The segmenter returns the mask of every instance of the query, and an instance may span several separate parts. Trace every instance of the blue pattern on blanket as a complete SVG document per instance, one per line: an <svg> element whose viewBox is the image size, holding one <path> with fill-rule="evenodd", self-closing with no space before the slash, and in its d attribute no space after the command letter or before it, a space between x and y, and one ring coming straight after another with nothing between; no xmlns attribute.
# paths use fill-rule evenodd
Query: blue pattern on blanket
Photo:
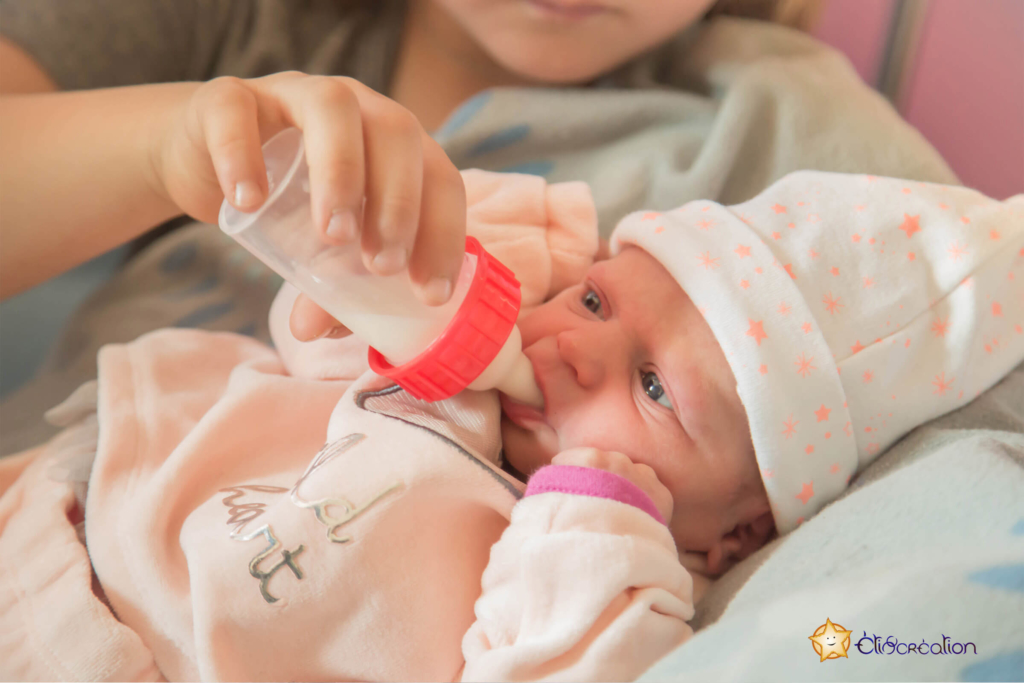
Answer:
<svg viewBox="0 0 1024 683"><path fill-rule="evenodd" d="M525 123L500 130L484 139L469 150L467 156L471 157L480 156L514 144L521 141L527 137L531 131L531 127Z"/></svg>
<svg viewBox="0 0 1024 683"><path fill-rule="evenodd" d="M227 313L232 310L235 306L231 300L219 303L213 304L202 307L184 316L174 323L172 327L187 328L196 327L214 320Z"/></svg>
<svg viewBox="0 0 1024 683"><path fill-rule="evenodd" d="M212 274L199 282L191 286L178 291L170 291L165 296L170 299L182 299L212 291L218 286L219 280L216 275Z"/></svg>
<svg viewBox="0 0 1024 683"><path fill-rule="evenodd" d="M249 265L245 272L245 279L249 281L255 281L259 279L264 275L268 273L268 268L261 263L259 262Z"/></svg>
<svg viewBox="0 0 1024 683"><path fill-rule="evenodd" d="M1024 518L1022 518L1013 526L1011 530L1011 534L1016 535L1024 535Z"/></svg>
<svg viewBox="0 0 1024 683"><path fill-rule="evenodd" d="M255 322L250 322L236 329L236 333L245 336L251 337L255 337L257 332L257 326Z"/></svg>
<svg viewBox="0 0 1024 683"><path fill-rule="evenodd" d="M464 102L456 111L452 113L444 123L434 134L435 139L441 140L452 135L476 115L493 98L493 91L484 91Z"/></svg>
<svg viewBox="0 0 1024 683"><path fill-rule="evenodd" d="M193 241L189 241L178 245L162 259L159 266L162 272L169 274L179 272L191 266L198 256L198 245Z"/></svg>
<svg viewBox="0 0 1024 683"><path fill-rule="evenodd" d="M1024 593L1024 564L997 566L974 572L968 575L968 580L995 588Z"/></svg>
<svg viewBox="0 0 1024 683"><path fill-rule="evenodd" d="M510 173L518 173L535 175L545 177L549 174L554 167L554 163L546 160L521 163L509 166L500 169L501 172Z"/></svg>
<svg viewBox="0 0 1024 683"><path fill-rule="evenodd" d="M962 670L961 675L961 681L1019 681L1024 680L1024 649L1012 652L1001 654L983 661L973 663Z"/></svg>

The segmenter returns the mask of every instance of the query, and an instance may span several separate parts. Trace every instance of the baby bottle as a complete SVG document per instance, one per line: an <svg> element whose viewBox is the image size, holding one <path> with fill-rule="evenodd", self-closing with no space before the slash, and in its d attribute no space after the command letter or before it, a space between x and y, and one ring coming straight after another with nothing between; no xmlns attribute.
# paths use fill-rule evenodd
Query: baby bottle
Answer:
<svg viewBox="0 0 1024 683"><path fill-rule="evenodd" d="M311 216L308 169L301 130L289 127L272 138L262 146L270 192L266 201L255 213L240 213L225 200L218 215L221 229L370 345L369 360L372 370L393 379L416 398L432 401L448 398L466 388L477 390L496 388L516 400L539 407L544 403L529 361L522 352L520 333L515 323L520 306L520 285L510 270L486 252L475 238L467 237L464 259L450 300L442 306L428 307L415 296L407 271L389 276L378 276L364 268L358 239L341 246L327 244L314 226Z"/></svg>

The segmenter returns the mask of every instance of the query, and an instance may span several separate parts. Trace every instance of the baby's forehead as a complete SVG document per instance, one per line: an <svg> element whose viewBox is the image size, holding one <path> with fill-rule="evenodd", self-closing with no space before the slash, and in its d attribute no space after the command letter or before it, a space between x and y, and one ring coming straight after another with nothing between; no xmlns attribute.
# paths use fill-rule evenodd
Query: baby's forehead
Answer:
<svg viewBox="0 0 1024 683"><path fill-rule="evenodd" d="M608 259L594 263L584 279L594 279L610 290L608 294L613 303L625 308L653 309L657 319L664 320L686 315L695 308L684 290L678 282L655 257L638 247L628 245Z"/></svg>

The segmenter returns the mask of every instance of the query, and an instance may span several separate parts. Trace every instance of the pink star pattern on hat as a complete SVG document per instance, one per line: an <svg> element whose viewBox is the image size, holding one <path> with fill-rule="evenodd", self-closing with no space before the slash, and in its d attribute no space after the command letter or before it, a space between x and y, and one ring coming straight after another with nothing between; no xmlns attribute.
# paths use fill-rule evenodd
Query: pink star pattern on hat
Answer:
<svg viewBox="0 0 1024 683"><path fill-rule="evenodd" d="M903 222L900 226L899 229L904 231L908 239L914 234L921 231L919 224L920 215L911 216L905 213Z"/></svg>
<svg viewBox="0 0 1024 683"><path fill-rule="evenodd" d="M653 243L655 221L626 218L615 231L618 238L646 249L665 266L703 314L734 373L765 485L779 531L789 531L839 494L853 475L928 416L938 416L977 396L1024 356L1024 203L989 201L972 190L869 176L850 176L807 171L788 175L757 197L731 208L702 200L664 215L664 230Z"/></svg>
<svg viewBox="0 0 1024 683"><path fill-rule="evenodd" d="M801 501L805 506L810 498L814 497L813 482L814 481L803 484L800 492L795 497Z"/></svg>
<svg viewBox="0 0 1024 683"><path fill-rule="evenodd" d="M746 335L753 337L759 346L760 346L762 340L768 337L767 336L763 329L763 321L756 321L750 320L749 322L750 326L746 333Z"/></svg>

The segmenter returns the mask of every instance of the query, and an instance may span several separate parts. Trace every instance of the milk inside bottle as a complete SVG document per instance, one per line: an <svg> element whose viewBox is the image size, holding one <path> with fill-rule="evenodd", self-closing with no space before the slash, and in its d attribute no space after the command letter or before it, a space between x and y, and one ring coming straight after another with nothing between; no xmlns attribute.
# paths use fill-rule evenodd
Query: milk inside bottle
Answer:
<svg viewBox="0 0 1024 683"><path fill-rule="evenodd" d="M484 250L473 238L467 238L466 254L450 300L441 306L427 306L415 296L407 271L381 277L364 268L358 239L340 246L327 243L313 224L310 205L309 177L301 131L291 127L277 134L262 146L269 187L268 200L254 213L239 212L225 200L218 215L221 229L371 346L370 361L374 371L391 377L418 398L438 401L466 388L477 390L497 388L514 399L538 407L544 403L534 378L531 364L522 352L520 332L514 323L519 307L519 285L512 273Z"/></svg>

